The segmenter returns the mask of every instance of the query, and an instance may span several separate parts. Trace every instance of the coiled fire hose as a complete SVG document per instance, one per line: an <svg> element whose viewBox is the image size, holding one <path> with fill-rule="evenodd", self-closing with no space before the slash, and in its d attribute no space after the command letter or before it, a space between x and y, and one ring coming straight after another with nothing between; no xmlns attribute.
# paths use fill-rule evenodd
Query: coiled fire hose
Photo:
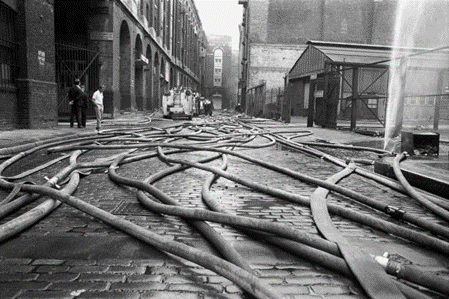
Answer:
<svg viewBox="0 0 449 299"><path fill-rule="evenodd" d="M284 145L304 153L323 159L343 168L345 168L347 164L343 161L339 159L317 150L301 144L292 141L282 137L272 135L276 140L278 142ZM361 176L372 180L404 194L408 194L404 187L400 184L386 177L379 174L373 173L362 168L356 166L355 172ZM437 195L432 194L428 199L446 209L449 209L449 202L443 200L436 196ZM423 194L423 191L419 192Z"/></svg>
<svg viewBox="0 0 449 299"><path fill-rule="evenodd" d="M398 288L386 274L379 264L372 260L367 253L344 238L338 230L333 224L327 209L326 198L330 190L319 187L310 197L310 204L314 221L321 234L327 239L336 243L348 266L370 298L405 298ZM328 182L336 183L340 180L349 175L354 171L354 165L350 164L344 170L327 179Z"/></svg>
<svg viewBox="0 0 449 299"><path fill-rule="evenodd" d="M13 236L27 228L31 226L60 206L61 202L57 200L52 199L48 199L42 203L38 206L27 212L4 224L0 225L0 242L8 238ZM79 183L80 177L80 172L72 172L70 175L68 184L60 191L65 194L70 195L74 193ZM81 151L76 151L71 154L70 163L72 164L76 163L76 159L81 153ZM59 183L56 175L49 181L55 182L55 186L58 182Z"/></svg>
<svg viewBox="0 0 449 299"><path fill-rule="evenodd" d="M444 236L449 239L449 228L430 222L426 221L408 213L405 211L396 207L378 202L371 198L358 193L343 187L296 172L285 168L279 167L277 165L257 159L232 151L214 148L209 148L206 150L229 154L263 166L269 169L283 173L302 181L320 186L342 194L385 213L397 219L403 220L426 229L433 233ZM144 143L146 144L124 145L123 146L117 145L102 146L92 145L83 147L75 146L69 146L62 148L53 148L48 151L55 152L65 150L71 150L84 148L87 149L109 149L132 148L133 146L137 148L143 148L159 146L166 146L170 147L194 150L203 150L207 148L188 145L170 145L158 143ZM404 229L400 227L389 224L391 226L395 227L397 231L404 233ZM413 235L411 240L417 239ZM401 237L407 238L402 233ZM427 238L418 238L417 240ZM329 155L328 159L332 159ZM233 144L235 146L239 145Z"/></svg>
<svg viewBox="0 0 449 299"><path fill-rule="evenodd" d="M449 253L449 243L441 240L386 221L354 211L347 209L345 209L333 204L329 204L328 207L331 213L371 226L385 232L392 233L396 235L418 243L425 246L441 252L445 254ZM254 182L246 180L225 172L219 169L180 159L174 159L161 155L163 159L171 163L180 163L204 170L212 172L227 179L270 195L307 206L309 206L310 202L308 198L288 192L270 187ZM158 146L164 147L187 148L184 146L162 144ZM216 149L210 149L214 151Z"/></svg>
<svg viewBox="0 0 449 299"><path fill-rule="evenodd" d="M212 255L181 243L169 240L159 236L146 229L107 212L66 193L45 186L23 185L23 191L31 193L36 193L48 196L67 204L96 218L135 237L140 240L159 249L179 256L220 274L232 281L257 298L283 298L270 287L248 272L232 264ZM10 190L14 188L15 184L0 179L0 187L4 189Z"/></svg>
<svg viewBox="0 0 449 299"><path fill-rule="evenodd" d="M277 246L294 254L301 258L305 258L310 261L320 264L338 272L342 273L348 276L353 277L351 272L343 260L329 255L330 254L314 249L310 246L320 248L318 239L314 239L315 241L305 246L289 240L274 236L270 234L262 234L257 230L249 230L241 228L243 227L252 227L255 229L260 229L260 227L248 225L240 225L229 221L226 222L251 236L263 242L267 242L273 245ZM205 182L202 189L202 197L208 207L214 211L224 213L224 212L212 198L209 191L210 186L217 176L212 174ZM140 202L153 211L171 215L182 215L170 209L159 208L160 205L152 201L140 190L138 198ZM432 283L423 284L421 280L417 280L412 277L410 281L414 282L434 290L438 290L438 286L446 285L448 282L437 278L433 275L426 275L419 271L421 278L425 277L427 281L432 281ZM186 166L179 165L171 167L153 175L144 181L150 184L171 174L189 168ZM414 289L398 282L395 282L398 287L407 298L414 299L428 299L431 298ZM226 223L215 217L201 219L210 219L215 222ZM410 279L408 273L401 277L406 280ZM340 256L339 251L333 251L333 255ZM155 196L160 199L157 193L150 192ZM195 211L191 211L197 216L199 212ZM189 215L189 212L181 214L184 216ZM239 217L244 219L245 217ZM220 168L225 169L225 167Z"/></svg>
<svg viewBox="0 0 449 299"><path fill-rule="evenodd" d="M447 222L449 222L449 211L446 210L433 203L429 200L415 191L413 187L408 183L406 179L402 173L399 163L406 157L405 153L401 153L394 158L393 165L393 169L396 176L399 181L402 185L407 191L409 195L415 199L421 204L431 211L436 215L443 219Z"/></svg>
<svg viewBox="0 0 449 299"><path fill-rule="evenodd" d="M202 233L225 259L229 261L251 273L252 273L252 269L242 257L235 250L232 245L225 241L223 237L217 233L214 229L209 226L206 222L197 220L198 221L190 221L189 223ZM118 164L125 158L126 154L123 154L115 159L111 165L108 172L110 179L116 183L142 189L143 182L136 180L119 176L116 171ZM159 198L168 204L175 206L179 205L176 201L168 197L163 198ZM218 155L211 158L206 160L206 161L218 159L221 155Z"/></svg>
<svg viewBox="0 0 449 299"><path fill-rule="evenodd" d="M354 279L353 275L346 263L340 256L339 252L335 255L319 250L315 248L298 244L297 242L278 237L272 235L264 234L254 230L246 230L236 227L259 241L271 244L309 261L323 266ZM382 260L382 264L386 269L387 273L403 279L412 282L443 294L449 293L449 285L448 281L434 275L430 275L414 268L415 273L405 270L406 266L391 261L381 256ZM211 210L224 213L225 212L213 198L210 191L211 186L219 176L212 174L205 181L202 188L202 197L204 202ZM422 299L430 299L430 297L409 286L398 281L393 281L407 298ZM222 156L224 157L221 169L225 171L227 167L226 156ZM389 266L388 265L393 265L394 263L395 267Z"/></svg>
<svg viewBox="0 0 449 299"><path fill-rule="evenodd" d="M196 210L190 212L191 218L198 219L202 215L203 219L216 222L225 223L240 227L252 227L248 224L237 224L236 222L228 221L224 222L221 217L206 216L207 212L201 213L201 211ZM439 278L432 275L426 275L421 272L421 277L425 276L429 278L424 285L434 290L445 290L444 286L448 284L448 281ZM152 202L150 205L150 201L147 197L143 196L143 193L139 192L139 199L145 206L150 207L151 210L172 215L181 215L181 212L168 211L167 209L160 208L157 203ZM270 239L279 246L279 243L288 247L290 251L294 248L305 248L300 246L296 243L280 238L272 237L264 234L264 240ZM309 246L323 249L326 246L319 245L323 240L321 242L316 239L312 238L313 242L307 242L296 240ZM279 236L287 237L279 232L283 231L280 229L277 233L273 231L272 232ZM329 251L335 255L340 256L338 251L333 250ZM160 194L153 192L151 194L160 199ZM419 280L413 279L413 275L410 279L416 283L420 284ZM420 298L420 295L415 294L409 298ZM188 217L189 213L187 211L182 217ZM406 274L401 278L408 279L410 278ZM415 293L414 291L406 290L404 294L408 292ZM255 228L262 230L264 228L253 226ZM401 290L408 287L401 286ZM388 273L391 274L398 274L396 273ZM170 171L177 171L175 169ZM204 193L204 186L203 188L203 195ZM253 235L254 231L250 234ZM160 176L163 176L162 172ZM245 216L240 218L246 218ZM268 227L268 224L264 225ZM292 238L290 239L294 240L296 239ZM169 170L164 172L169 172Z"/></svg>

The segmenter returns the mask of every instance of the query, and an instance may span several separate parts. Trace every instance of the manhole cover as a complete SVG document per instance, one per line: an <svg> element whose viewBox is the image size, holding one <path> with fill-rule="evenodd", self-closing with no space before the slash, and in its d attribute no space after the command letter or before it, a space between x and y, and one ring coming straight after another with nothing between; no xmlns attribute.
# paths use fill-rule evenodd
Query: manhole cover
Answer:
<svg viewBox="0 0 449 299"><path fill-rule="evenodd" d="M139 203L121 202L112 212L112 214L117 215L145 215L143 216L150 215L154 215L154 214Z"/></svg>

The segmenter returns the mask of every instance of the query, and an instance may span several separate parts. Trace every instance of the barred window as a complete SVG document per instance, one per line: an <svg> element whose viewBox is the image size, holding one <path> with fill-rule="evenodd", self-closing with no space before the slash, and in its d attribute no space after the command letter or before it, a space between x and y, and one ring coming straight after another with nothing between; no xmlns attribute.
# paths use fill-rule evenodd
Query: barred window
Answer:
<svg viewBox="0 0 449 299"><path fill-rule="evenodd" d="M10 8L1 2L0 3L0 28L3 28L0 31L0 90L10 90L15 87L15 80L17 76L16 54L17 48L17 44L13 41L15 41L15 29L16 13Z"/></svg>

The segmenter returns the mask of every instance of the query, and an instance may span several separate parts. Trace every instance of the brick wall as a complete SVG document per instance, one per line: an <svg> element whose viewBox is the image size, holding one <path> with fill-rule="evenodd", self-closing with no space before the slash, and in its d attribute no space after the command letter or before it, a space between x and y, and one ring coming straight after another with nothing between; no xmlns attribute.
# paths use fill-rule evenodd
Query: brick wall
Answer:
<svg viewBox="0 0 449 299"><path fill-rule="evenodd" d="M249 22L249 38L250 42L259 43L267 42L267 22L268 16L269 0L251 0L249 3L249 9L250 13Z"/></svg>
<svg viewBox="0 0 449 299"><path fill-rule="evenodd" d="M2 92L0 95L0 130L5 130L12 129L17 121L16 119L17 103L17 97L15 92L7 93L9 92Z"/></svg>
<svg viewBox="0 0 449 299"><path fill-rule="evenodd" d="M393 40L393 32L395 20L396 6L396 1L390 1L385 1L375 2L374 5L373 23L372 44L387 45L392 44Z"/></svg>
<svg viewBox="0 0 449 299"><path fill-rule="evenodd" d="M322 19L321 5L320 7L321 0L271 0L269 4L269 9L267 21L267 29L268 31L267 42L272 43L284 43L291 44L304 43L308 40L312 40L321 39L320 26Z"/></svg>
<svg viewBox="0 0 449 299"><path fill-rule="evenodd" d="M249 88L257 85L264 81L267 83L267 89L282 87L284 86L284 76L289 71L305 48L305 45L283 45L251 44L250 49L251 64L249 72L250 72Z"/></svg>
<svg viewBox="0 0 449 299"><path fill-rule="evenodd" d="M26 0L28 1L18 2L18 41L19 39L18 61L20 68L18 82L17 126L27 128L40 128L57 126L57 102L55 78L54 22L54 10L53 1L35 0Z"/></svg>
<svg viewBox="0 0 449 299"><path fill-rule="evenodd" d="M328 0L325 5L324 14L324 40L327 41L346 42L355 43L369 43L371 39L371 34L372 20L371 16L373 12L372 4L372 0L359 1L361 0Z"/></svg>
<svg viewBox="0 0 449 299"><path fill-rule="evenodd" d="M28 128L47 128L56 126L58 117L57 112L57 105L56 83L45 81L40 81L29 79L24 80L19 78L18 83L18 91L19 105L17 115L19 122L19 127Z"/></svg>

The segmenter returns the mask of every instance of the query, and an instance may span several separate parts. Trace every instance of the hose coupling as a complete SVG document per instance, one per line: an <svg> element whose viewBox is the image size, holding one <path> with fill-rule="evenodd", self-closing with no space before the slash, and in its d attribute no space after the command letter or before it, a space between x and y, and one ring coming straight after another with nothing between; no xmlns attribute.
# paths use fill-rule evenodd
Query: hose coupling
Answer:
<svg viewBox="0 0 449 299"><path fill-rule="evenodd" d="M44 179L48 180L47 181L51 186L56 188L57 189L61 189L61 186L57 184L58 178L56 177L52 177L54 178L50 179L46 176L44 176Z"/></svg>
<svg viewBox="0 0 449 299"><path fill-rule="evenodd" d="M405 213L405 211L397 207L391 206L389 205L385 207L385 213L386 213L396 219L402 219Z"/></svg>
<svg viewBox="0 0 449 299"><path fill-rule="evenodd" d="M398 278L402 278L402 272L403 268L401 264L397 262L390 260L389 260L386 267L386 271L388 274L396 276Z"/></svg>

